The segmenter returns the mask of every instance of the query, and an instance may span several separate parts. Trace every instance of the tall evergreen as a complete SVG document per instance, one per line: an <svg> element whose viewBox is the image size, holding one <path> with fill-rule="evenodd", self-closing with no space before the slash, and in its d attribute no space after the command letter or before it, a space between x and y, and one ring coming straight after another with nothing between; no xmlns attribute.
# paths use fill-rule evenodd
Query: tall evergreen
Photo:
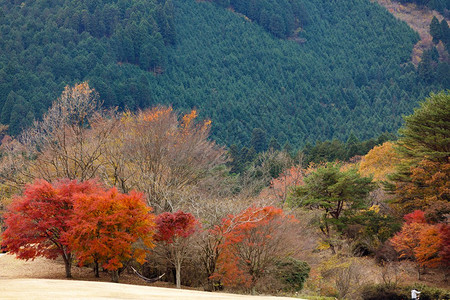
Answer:
<svg viewBox="0 0 450 300"><path fill-rule="evenodd" d="M395 194L394 202L402 213L407 213L417 209L430 209L434 212L436 206L437 211L444 209L448 212L450 208L450 195L448 186L450 181L450 168L449 164L450 150L450 95L448 91L430 95L412 115L405 117L405 125L399 131L401 136L398 142L398 151L402 159L396 171L388 178L392 181L386 184L386 188Z"/></svg>
<svg viewBox="0 0 450 300"><path fill-rule="evenodd" d="M438 19L434 16L430 24L430 33L433 39L434 44L435 43L438 43L442 38L442 31L440 23Z"/></svg>
<svg viewBox="0 0 450 300"><path fill-rule="evenodd" d="M251 142L250 143L257 153L263 152L263 151L267 150L267 142L266 133L263 129L259 128L254 128L252 134Z"/></svg>

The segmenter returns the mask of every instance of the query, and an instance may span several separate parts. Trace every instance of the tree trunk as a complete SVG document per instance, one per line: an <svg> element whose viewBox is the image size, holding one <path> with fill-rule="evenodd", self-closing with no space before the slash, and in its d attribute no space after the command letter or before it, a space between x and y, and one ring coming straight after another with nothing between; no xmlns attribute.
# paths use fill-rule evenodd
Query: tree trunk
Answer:
<svg viewBox="0 0 450 300"><path fill-rule="evenodd" d="M97 278L101 277L99 275L99 264L97 260L95 260L94 263L94 273L96 278Z"/></svg>
<svg viewBox="0 0 450 300"><path fill-rule="evenodd" d="M205 290L211 292L215 291L214 290L214 283L208 276L207 280L207 284Z"/></svg>
<svg viewBox="0 0 450 300"><path fill-rule="evenodd" d="M420 282L423 278L422 277L423 274L425 274L425 267L421 267L421 265L416 262L418 266L417 265L418 275L418 279Z"/></svg>
<svg viewBox="0 0 450 300"><path fill-rule="evenodd" d="M72 256L71 254L63 253L62 257L63 257L64 262L65 266L66 278L72 278L71 270L72 260Z"/></svg>
<svg viewBox="0 0 450 300"><path fill-rule="evenodd" d="M115 270L111 271L111 278L112 282L118 283L119 281L119 275L118 270Z"/></svg>
<svg viewBox="0 0 450 300"><path fill-rule="evenodd" d="M176 286L177 288L181 288L181 262L182 261L178 260L176 262Z"/></svg>

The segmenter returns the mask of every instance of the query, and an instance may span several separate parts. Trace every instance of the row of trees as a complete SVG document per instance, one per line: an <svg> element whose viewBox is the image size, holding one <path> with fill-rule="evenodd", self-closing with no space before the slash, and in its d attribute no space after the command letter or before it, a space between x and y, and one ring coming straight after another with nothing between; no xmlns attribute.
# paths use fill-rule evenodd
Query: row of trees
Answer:
<svg viewBox="0 0 450 300"><path fill-rule="evenodd" d="M346 253L346 248L350 248L354 255L373 255L386 269L398 260L411 260L416 264L420 280L427 268L446 270L450 261L448 255L449 243L448 238L449 188L448 184L450 175L448 164L449 151L448 146L449 126L448 122L450 98L447 91L430 95L412 115L405 118L405 125L400 132L399 141L389 141L375 147L359 159L354 159L344 163L326 163L326 157L307 168L295 162L270 181L270 186L262 190L261 196L284 206L305 208L315 216L311 222L321 234L319 249L329 249L333 252ZM322 276L329 276L325 262ZM351 264L346 267L341 267L350 272Z"/></svg>
<svg viewBox="0 0 450 300"><path fill-rule="evenodd" d="M100 267L110 271L113 281L118 281L118 274L130 264L147 262L142 269L146 274L156 271L175 270L175 283L180 288L182 281L182 265L197 256L204 267L196 271L195 276L211 290L223 286L232 287L245 280L246 289L255 291L262 277L273 276L283 269L287 277L301 275L297 280L281 277L276 280L285 290L300 290L308 272L308 265L291 256L290 235L297 230L292 226L295 222L280 209L265 205L258 206L243 202L236 203L229 183L233 181L224 164L226 159L224 150L208 140L209 120L196 122L196 111L179 116L169 107L157 107L147 111L119 113L101 108L95 93L86 82L66 89L41 120L15 140L6 135L2 140L2 192L20 192L23 196L12 198L10 207L4 216L6 229L3 235L3 243L9 251L24 259L32 259L38 256L53 258L61 255L64 259L68 278L73 258L81 265L92 266L97 277ZM231 266L226 255L234 255L236 264ZM266 275L266 268L274 268L273 272ZM181 212L188 209L197 215ZM251 235L255 242L247 241ZM146 193L137 193L132 190L140 190ZM241 275L235 278L234 271Z"/></svg>
<svg viewBox="0 0 450 300"><path fill-rule="evenodd" d="M102 110L96 101L95 92L85 83L66 89L44 117L17 140L4 136L1 148L1 192L8 200L15 187L20 194L25 183L36 182L26 187L22 197L15 197L6 219L5 245L25 258L40 255L49 257L69 251L81 264L90 264L98 271L99 264L108 268L116 281L118 271L127 265L147 261L141 270L149 276L173 270L176 284L205 285L210 290L223 286L251 291L300 290L310 268L299 259L311 250L329 250L337 255L375 255L382 261L395 261L395 256L385 254L393 246L399 253L400 259L414 259L422 275L423 268L448 264L447 216L449 211L448 118L450 99L448 92L433 94L411 116L407 117L399 139L375 147L357 164L350 162L311 163L308 167L302 166L285 151L269 151L258 154L254 162L240 176L229 172L225 150L208 140L209 120L197 121L197 111L178 116L170 107L160 107L135 113L120 113ZM336 280L340 297L349 296L349 284L344 277L352 274L355 265L349 257L334 267ZM42 226L33 229L27 214L20 213L24 209L32 210L34 219L45 220ZM313 268L323 277L332 276L326 262ZM377 184L382 181L392 195L387 197ZM288 208L301 217L297 219L280 209ZM136 236L129 236L124 227L136 228ZM41 234L26 235L30 230L41 230ZM190 277L183 276L182 268L189 269ZM188 262L204 267L190 269ZM90 178L97 178L99 184L91 183ZM128 218L129 214L148 217ZM105 249L123 249L116 253ZM140 189L145 195L131 191ZM151 206L157 217L149 212ZM110 247L120 242L121 247Z"/></svg>
<svg viewBox="0 0 450 300"><path fill-rule="evenodd" d="M435 16L431 22L429 31L433 39L433 44L431 48L424 51L417 69L418 75L422 80L429 83L436 82L440 82L445 87L449 86L450 64L449 56L450 30L447 22L444 18L441 23Z"/></svg>
<svg viewBox="0 0 450 300"><path fill-rule="evenodd" d="M205 175L220 177L220 165L226 160L224 150L213 142L206 139L209 131L210 121L195 122L197 115L195 110L181 118L169 107L157 107L145 111L120 113L113 110L104 111L99 106L98 95L86 82L66 89L44 116L42 120L37 122L17 139L5 138L2 145L4 152L1 173L9 185L18 186L37 178L51 182L61 178L76 179L82 181L100 177L108 186L116 186L122 193L135 189L145 192L149 204L158 212L177 209L184 201L190 202L195 198L193 190L209 189L210 179Z"/></svg>
<svg viewBox="0 0 450 300"><path fill-rule="evenodd" d="M444 18L441 22L434 16L430 24L430 33L433 39L433 43L437 44L441 40L447 49L449 49L450 45L450 29L446 20Z"/></svg>
<svg viewBox="0 0 450 300"><path fill-rule="evenodd" d="M91 181L82 182L72 181L58 181L52 184L42 180L27 186L24 191L23 196L13 200L8 212L4 215L6 230L3 234L3 244L6 249L21 259L33 259L40 256L52 259L62 256L65 266L67 278L72 278L71 271L72 262L75 255L80 265L93 263L96 277L99 276L99 265L108 270L112 271L112 280L118 283L118 270L126 262L133 258L142 263L145 259L145 252L153 247L154 217L146 205L142 194L133 193L129 195L121 194L114 188L108 191L103 189L97 184ZM142 245L141 249L137 249L132 245L139 241Z"/></svg>
<svg viewBox="0 0 450 300"><path fill-rule="evenodd" d="M74 260L81 266L93 266L95 277L99 277L99 267L109 271L113 282L118 282L120 272L132 263L144 264L149 254L164 259L167 264L175 269L176 287L181 288L181 270L184 262L192 252L192 248L198 247L211 290L223 284L230 287L243 285L253 291L267 269L277 262L282 263L281 270L287 266L295 269L291 272L285 271L279 279L287 291L301 290L309 270L308 265L289 257L290 248L286 246L292 232L290 228L297 221L292 216L288 216L280 209L272 207L258 207L252 206L234 216L230 214L219 223L206 230L201 230L201 224L192 214L179 211L173 213L163 212L155 217L146 203L143 194L132 191L128 194L122 194L115 188L107 190L94 181L81 182L65 180L57 181L52 184L42 180L38 180L26 186L22 196L14 198L8 210L4 215L6 230L2 234L5 249L19 258L27 260L41 256L51 259L62 257L64 261L67 279L72 277L71 268ZM193 234L202 235L202 239L195 244ZM301 273L301 277L293 278L297 273Z"/></svg>
<svg viewBox="0 0 450 300"><path fill-rule="evenodd" d="M67 1L54 1L43 4L34 2L19 5L15 2L5 1L0 2L0 30L5 37L0 41L0 64L1 68L0 77L1 108L0 123L10 125L9 133L16 135L24 128L31 125L34 118L40 118L54 99L63 89L66 84L84 80L96 69L95 73L99 74L108 66L126 63L135 65L144 72L160 70L165 67L169 47L175 43L174 7L171 1L96 1L91 3ZM105 92L104 98L109 103L112 99ZM26 118L21 117L24 113Z"/></svg>
<svg viewBox="0 0 450 300"><path fill-rule="evenodd" d="M304 26L308 24L309 20L309 16L302 1L269 1L257 1L251 0L247 1L225 0L215 0L214 2L222 6L227 8L231 6L233 10L244 15L250 19L256 22L265 29L277 37L282 38L290 37L297 33Z"/></svg>

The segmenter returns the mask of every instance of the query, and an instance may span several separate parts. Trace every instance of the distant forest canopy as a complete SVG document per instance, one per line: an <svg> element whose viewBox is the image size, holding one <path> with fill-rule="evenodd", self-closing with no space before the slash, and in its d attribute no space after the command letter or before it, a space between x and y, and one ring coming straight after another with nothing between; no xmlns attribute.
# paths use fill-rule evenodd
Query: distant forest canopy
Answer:
<svg viewBox="0 0 450 300"><path fill-rule="evenodd" d="M171 0L108 0L86 1L55 0L49 1L1 1L0 3L0 104L2 108L0 118L1 123L10 125L10 134L18 134L22 128L30 124L34 118L39 118L66 85L88 79L103 72L110 73L112 65L127 63L135 65L143 71L155 70L164 66L167 55L167 46L175 43L174 9ZM106 105L118 105L124 108L128 103L115 103L110 100L120 95L113 96L102 94ZM123 75L120 80L125 85L126 79Z"/></svg>
<svg viewBox="0 0 450 300"><path fill-rule="evenodd" d="M86 81L99 92L104 105L135 110L160 104L170 104L180 112L198 108L201 118L212 118L212 137L220 144L250 146L254 129L259 128L269 141L273 138L283 146L287 141L295 148L321 141L336 139L345 142L352 131L359 140L374 138L385 132L395 132L402 123L402 114L411 114L419 99L425 98L430 92L449 88L448 68L428 68L420 74L409 61L412 48L419 38L405 23L397 20L382 7L367 0L332 1L316 0L300 0L230 1L233 10L214 3L191 0L43 1L0 1L0 123L10 125L9 134L17 135L36 118L40 118L52 101L58 97L65 86ZM281 15L285 25L274 26ZM287 40L294 34L297 40Z"/></svg>

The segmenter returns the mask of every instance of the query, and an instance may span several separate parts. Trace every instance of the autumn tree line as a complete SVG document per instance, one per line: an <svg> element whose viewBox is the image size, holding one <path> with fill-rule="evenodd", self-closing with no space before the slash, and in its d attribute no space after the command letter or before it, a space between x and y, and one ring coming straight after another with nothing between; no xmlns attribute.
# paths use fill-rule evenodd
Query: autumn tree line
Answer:
<svg viewBox="0 0 450 300"><path fill-rule="evenodd" d="M164 279L178 286L185 285L213 290L224 289L243 292L292 293L304 290L311 294L353 299L379 297L380 289L361 278L361 257L368 257L377 263L383 282L396 289L400 283L391 276L398 263L408 262L416 267L418 280L422 280L431 270L446 277L448 273L450 247L448 219L449 207L449 126L450 97L448 92L433 93L405 121L397 140L382 140L366 154L340 160L326 156L305 162L302 151L295 155L271 142L271 147L257 154L239 172L233 171L233 149L225 149L209 139L211 120L199 120L196 110L181 115L170 107L159 106L135 112L103 108L95 91L86 82L65 89L41 119L15 139L4 134L1 146L0 185L3 226L2 244L8 252L26 260L41 256L53 259L62 257L69 278L73 264L92 268L94 276L100 276L102 270L109 273L113 281L118 282L121 274L132 266L149 279L166 273ZM358 145L359 141L352 139L346 145ZM255 146L259 137L255 131Z"/></svg>

